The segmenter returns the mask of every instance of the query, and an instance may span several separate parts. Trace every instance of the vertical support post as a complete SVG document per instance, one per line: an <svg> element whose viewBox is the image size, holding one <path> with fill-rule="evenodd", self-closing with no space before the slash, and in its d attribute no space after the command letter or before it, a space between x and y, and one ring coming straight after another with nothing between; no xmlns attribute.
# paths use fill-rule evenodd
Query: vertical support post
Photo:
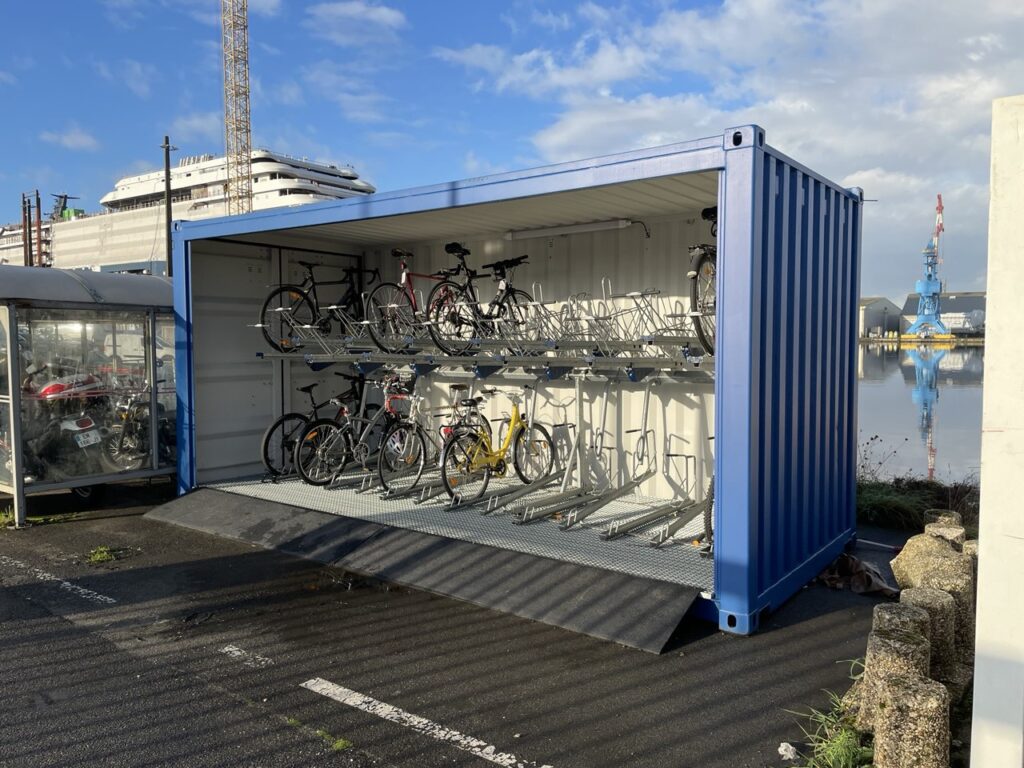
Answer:
<svg viewBox="0 0 1024 768"><path fill-rule="evenodd" d="M976 766L1024 766L1024 648L1020 639L1024 632L1024 612L1019 610L1021 564L1024 560L1024 519L1020 514L1020 469L1024 460L1024 414L1020 406L1020 384L1024 370L1019 338L1024 312L1018 293L1024 274L1019 245L1024 239L1024 223L1019 210L1024 188L1024 95L996 100L993 104L990 185L985 385L983 397L980 522L971 761Z"/></svg>
<svg viewBox="0 0 1024 768"><path fill-rule="evenodd" d="M172 239L172 250L177 276L172 285L175 317L175 358L177 470L179 494L183 494L194 488L196 477L196 461L193 416L195 407L193 369L191 284L190 245L181 237Z"/></svg>
<svg viewBox="0 0 1024 768"><path fill-rule="evenodd" d="M12 305L0 306L0 310L6 317L7 348L9 352L7 356L6 370L8 385L7 402L2 405L8 409L9 435L11 454L11 484L13 491L13 507L15 527L20 528L26 526L26 500L24 490L24 472L21 430L20 375L20 362L16 308Z"/></svg>
<svg viewBox="0 0 1024 768"><path fill-rule="evenodd" d="M721 630L745 635L757 630L759 557L772 555L757 550L760 508L753 476L758 459L754 442L760 416L755 409L757 369L753 346L756 342L754 269L761 256L761 216L763 130L756 126L745 126L724 132L725 167L719 186L718 294L715 393L715 500L715 527L714 585Z"/></svg>
<svg viewBox="0 0 1024 768"><path fill-rule="evenodd" d="M157 330L155 310L151 309L148 312L149 337L146 354L148 370L150 374L150 446L151 468L155 470L159 468L158 397L162 370L158 370L157 364L156 347Z"/></svg>
<svg viewBox="0 0 1024 768"><path fill-rule="evenodd" d="M36 224L36 232L37 266L41 267L45 266L44 262L42 232L42 225L41 202L39 190L35 189L35 196Z"/></svg>
<svg viewBox="0 0 1024 768"><path fill-rule="evenodd" d="M165 216L165 252L167 277L173 277L172 238L172 223L173 219L172 210L170 151L178 149L170 144L169 136L165 135L162 147L164 151L164 194Z"/></svg>
<svg viewBox="0 0 1024 768"><path fill-rule="evenodd" d="M23 231L24 259L25 266L32 266L33 237L32 234L32 208L31 201L27 195L23 195L23 207L25 212L24 216L25 222Z"/></svg>

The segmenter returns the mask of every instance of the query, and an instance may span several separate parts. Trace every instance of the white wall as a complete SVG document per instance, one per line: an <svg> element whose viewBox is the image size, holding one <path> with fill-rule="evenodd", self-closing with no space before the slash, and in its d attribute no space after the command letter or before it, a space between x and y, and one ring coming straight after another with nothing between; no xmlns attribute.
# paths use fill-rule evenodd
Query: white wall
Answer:
<svg viewBox="0 0 1024 768"><path fill-rule="evenodd" d="M1024 202L1024 95L995 101L993 107L988 264L988 302L981 470L981 513L972 756L972 765L988 768L1020 768L1024 763L1024 605L1021 598L1021 585L1024 580L1024 515L1021 511L1019 479L1024 462L1024 362L1020 352L1020 330L1024 325L1024 305L1019 300L1019 288L1024 282L1024 263L1021 259L1024 231L1021 207Z"/></svg>

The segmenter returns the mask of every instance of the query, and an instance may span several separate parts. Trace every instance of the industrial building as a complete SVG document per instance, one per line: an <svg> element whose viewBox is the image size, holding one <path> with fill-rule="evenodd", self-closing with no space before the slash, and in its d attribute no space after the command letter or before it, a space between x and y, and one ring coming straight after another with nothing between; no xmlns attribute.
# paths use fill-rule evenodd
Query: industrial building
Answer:
<svg viewBox="0 0 1024 768"><path fill-rule="evenodd" d="M939 318L951 334L962 336L979 336L984 334L986 310L986 292L952 292L939 294ZM920 295L912 292L907 297L901 312L900 325L900 332L905 334L917 319L919 308Z"/></svg>
<svg viewBox="0 0 1024 768"><path fill-rule="evenodd" d="M900 330L900 322L901 312L899 307L886 297L864 297L860 299L858 320L859 338L863 339L885 337Z"/></svg>

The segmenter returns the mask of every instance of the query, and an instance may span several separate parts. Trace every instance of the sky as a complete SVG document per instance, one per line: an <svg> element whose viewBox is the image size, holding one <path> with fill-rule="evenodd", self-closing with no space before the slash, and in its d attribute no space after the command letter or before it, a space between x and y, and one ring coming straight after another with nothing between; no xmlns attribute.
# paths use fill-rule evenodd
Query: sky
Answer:
<svg viewBox="0 0 1024 768"><path fill-rule="evenodd" d="M347 162L383 191L717 135L732 126L755 123L764 127L768 143L845 186L865 189L862 294L903 298L921 271L920 253L932 231L936 193L946 203L943 276L952 291L985 288L990 109L992 99L1024 92L1024 4L1017 0L783 0L571 2L438 0L409 2L249 0L253 144L313 159ZM32 4L4 2L0 15L0 105L0 222L18 220L21 191L79 195L77 206L93 211L118 177L160 167L165 132L184 155L223 151L219 0L59 0L42 15Z"/></svg>

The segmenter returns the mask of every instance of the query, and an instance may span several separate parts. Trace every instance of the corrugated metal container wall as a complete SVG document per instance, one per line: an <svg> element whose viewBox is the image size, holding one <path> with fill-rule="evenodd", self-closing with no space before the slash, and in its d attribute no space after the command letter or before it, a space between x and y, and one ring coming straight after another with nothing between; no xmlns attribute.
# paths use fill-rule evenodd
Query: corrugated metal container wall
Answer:
<svg viewBox="0 0 1024 768"><path fill-rule="evenodd" d="M716 485L716 586L722 627L745 633L756 630L759 612L777 606L833 559L855 533L856 381L855 361L859 288L860 192L838 187L757 141L743 141L740 148L727 152L721 239L718 377L716 435L718 455Z"/></svg>

